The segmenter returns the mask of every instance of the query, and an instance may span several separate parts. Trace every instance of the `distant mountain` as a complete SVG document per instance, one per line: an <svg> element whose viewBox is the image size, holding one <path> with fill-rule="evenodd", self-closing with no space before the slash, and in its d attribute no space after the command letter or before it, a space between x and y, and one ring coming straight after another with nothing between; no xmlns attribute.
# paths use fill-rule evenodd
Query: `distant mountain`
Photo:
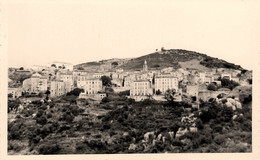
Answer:
<svg viewBox="0 0 260 160"><path fill-rule="evenodd" d="M97 62L89 62L76 65L74 68L83 68L86 70L92 70L99 69L103 66L107 67L111 70L119 68L122 68L127 71L128 70L141 70L143 66L145 60L146 60L149 67L150 68L155 68L160 69L168 67L172 67L176 69L179 68L194 68L202 70L204 69L213 68L228 68L232 69L243 70L243 69L240 65L236 65L217 58L211 57L201 53L180 49L172 49L168 50L164 50L145 55L137 58L127 59L116 59L104 60ZM108 67L111 66L111 68Z"/></svg>

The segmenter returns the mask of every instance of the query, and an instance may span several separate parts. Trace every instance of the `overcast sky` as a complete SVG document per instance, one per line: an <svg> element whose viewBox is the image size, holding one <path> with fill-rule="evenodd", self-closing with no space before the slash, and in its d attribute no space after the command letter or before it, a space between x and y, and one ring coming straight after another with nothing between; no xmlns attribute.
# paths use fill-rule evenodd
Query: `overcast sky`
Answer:
<svg viewBox="0 0 260 160"><path fill-rule="evenodd" d="M90 61L112 58L121 58L136 57L151 53L155 51L155 49L163 47L167 49L185 49L199 52L237 64L248 69L252 69L253 65L252 60L257 51L256 47L259 36L259 1L227 1L223 2L213 1L209 2L195 1L169 1L155 0L97 1L67 1L11 0L8 4L8 66L19 67L21 66L28 67L32 65L46 65L48 62L57 61L69 62L75 64Z"/></svg>

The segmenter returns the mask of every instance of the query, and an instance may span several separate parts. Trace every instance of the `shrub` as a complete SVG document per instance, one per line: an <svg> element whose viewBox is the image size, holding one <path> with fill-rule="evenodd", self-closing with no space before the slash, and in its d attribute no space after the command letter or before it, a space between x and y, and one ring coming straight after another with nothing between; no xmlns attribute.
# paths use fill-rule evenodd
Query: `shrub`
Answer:
<svg viewBox="0 0 260 160"><path fill-rule="evenodd" d="M47 116L47 118L52 118L52 114L50 113L48 113Z"/></svg>
<svg viewBox="0 0 260 160"><path fill-rule="evenodd" d="M103 86L111 86L111 78L107 76L102 76L101 78Z"/></svg>
<svg viewBox="0 0 260 160"><path fill-rule="evenodd" d="M127 100L127 104L130 105L135 103L135 99L129 98Z"/></svg>
<svg viewBox="0 0 260 160"><path fill-rule="evenodd" d="M252 84L252 79L247 79L249 84Z"/></svg>
<svg viewBox="0 0 260 160"><path fill-rule="evenodd" d="M153 101L149 99L144 99L146 100L141 101L141 105L144 106L148 106L154 104L154 101Z"/></svg>
<svg viewBox="0 0 260 160"><path fill-rule="evenodd" d="M159 90L158 89L155 93L157 94L155 95L161 95L163 93Z"/></svg>
<svg viewBox="0 0 260 160"><path fill-rule="evenodd" d="M37 105L41 105L43 103L39 100L34 100L36 101L32 101L31 103Z"/></svg>
<svg viewBox="0 0 260 160"><path fill-rule="evenodd" d="M225 136L223 135L218 135L216 136L215 136L214 140L216 144L220 145L224 143L225 141Z"/></svg>
<svg viewBox="0 0 260 160"><path fill-rule="evenodd" d="M47 123L47 118L44 116L39 117L41 118L36 118L36 122L39 124L43 125Z"/></svg>
<svg viewBox="0 0 260 160"><path fill-rule="evenodd" d="M126 91L119 92L118 95L121 96L129 96L130 94L130 90L126 90Z"/></svg>
<svg viewBox="0 0 260 160"><path fill-rule="evenodd" d="M107 103L111 101L108 97L104 97L102 100L102 103Z"/></svg>
<svg viewBox="0 0 260 160"><path fill-rule="evenodd" d="M214 131L215 132L222 132L223 127L221 125L217 124L218 125L212 126L212 128Z"/></svg>
<svg viewBox="0 0 260 160"><path fill-rule="evenodd" d="M200 120L202 119L197 119L196 123L196 127L200 130L204 129L204 126L202 121Z"/></svg>
<svg viewBox="0 0 260 160"><path fill-rule="evenodd" d="M61 150L60 146L55 143L47 143L49 144L44 144L40 145L39 149L38 150L39 154L57 154L59 150L60 151Z"/></svg>
<svg viewBox="0 0 260 160"><path fill-rule="evenodd" d="M228 89L232 90L236 87L239 86L239 83L235 82L235 81L224 78L223 79L222 77L221 82L222 87L226 88L230 88Z"/></svg>
<svg viewBox="0 0 260 160"><path fill-rule="evenodd" d="M213 91L217 91L217 86L213 83L212 83L208 85L207 89Z"/></svg>
<svg viewBox="0 0 260 160"><path fill-rule="evenodd" d="M76 88L71 91L67 93L67 96L73 95L78 97L80 93L84 92L84 89Z"/></svg>

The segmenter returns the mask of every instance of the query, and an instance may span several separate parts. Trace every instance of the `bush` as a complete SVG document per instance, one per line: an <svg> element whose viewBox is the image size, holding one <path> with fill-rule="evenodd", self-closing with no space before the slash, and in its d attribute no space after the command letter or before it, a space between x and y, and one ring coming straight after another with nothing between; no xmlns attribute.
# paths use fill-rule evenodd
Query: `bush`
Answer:
<svg viewBox="0 0 260 160"><path fill-rule="evenodd" d="M107 103L111 101L108 97L104 97L102 100L102 103Z"/></svg>
<svg viewBox="0 0 260 160"><path fill-rule="evenodd" d="M221 133L223 128L221 125L217 124L217 125L212 126L212 129L215 131L213 132L217 132Z"/></svg>
<svg viewBox="0 0 260 160"><path fill-rule="evenodd" d="M146 100L141 101L141 105L144 106L148 106L154 104L154 101L153 101L149 99L144 99Z"/></svg>
<svg viewBox="0 0 260 160"><path fill-rule="evenodd" d="M161 95L163 93L159 90L158 89L155 93L157 94L155 95Z"/></svg>
<svg viewBox="0 0 260 160"><path fill-rule="evenodd" d="M73 95L78 97L80 93L83 93L84 91L84 89L76 88L75 89L67 93L67 96Z"/></svg>
<svg viewBox="0 0 260 160"><path fill-rule="evenodd" d="M39 124L43 125L47 123L47 118L44 116L39 117L41 118L36 118L36 122Z"/></svg>
<svg viewBox="0 0 260 160"><path fill-rule="evenodd" d="M118 95L121 96L129 96L130 94L130 90L126 90L126 91L119 92Z"/></svg>
<svg viewBox="0 0 260 160"><path fill-rule="evenodd" d="M212 83L208 85L207 89L213 91L217 91L217 86L213 83Z"/></svg>
<svg viewBox="0 0 260 160"><path fill-rule="evenodd" d="M101 77L102 83L102 85L105 86L111 86L111 78L107 76L103 76Z"/></svg>
<svg viewBox="0 0 260 160"><path fill-rule="evenodd" d="M202 121L200 120L202 119L197 119L196 123L196 127L200 130L204 129L204 126Z"/></svg>
<svg viewBox="0 0 260 160"><path fill-rule="evenodd" d="M230 88L228 89L232 90L236 87L239 86L239 83L235 82L235 81L224 78L223 79L222 77L221 82L222 87L226 88Z"/></svg>
<svg viewBox="0 0 260 160"><path fill-rule="evenodd" d="M249 84L252 84L252 79L247 79Z"/></svg>
<svg viewBox="0 0 260 160"><path fill-rule="evenodd" d="M49 144L44 144L40 145L39 149L38 150L39 154L57 154L59 150L60 151L61 150L60 146L55 143L47 143Z"/></svg>
<svg viewBox="0 0 260 160"><path fill-rule="evenodd" d="M224 143L225 141L225 136L223 135L218 135L216 136L215 136L214 140L216 144L220 145Z"/></svg>
<svg viewBox="0 0 260 160"><path fill-rule="evenodd" d="M127 104L130 105L135 103L135 99L129 98L127 100Z"/></svg>
<svg viewBox="0 0 260 160"><path fill-rule="evenodd" d="M52 118L52 114L50 113L48 113L47 116L47 118Z"/></svg>

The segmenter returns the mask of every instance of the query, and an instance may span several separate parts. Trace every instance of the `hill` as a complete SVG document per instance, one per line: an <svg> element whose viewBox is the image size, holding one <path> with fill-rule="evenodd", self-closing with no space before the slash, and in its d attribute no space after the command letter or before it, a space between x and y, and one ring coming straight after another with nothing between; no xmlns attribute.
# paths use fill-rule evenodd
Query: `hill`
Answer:
<svg viewBox="0 0 260 160"><path fill-rule="evenodd" d="M228 68L232 69L243 70L243 69L240 65L236 65L220 59L208 56L205 54L199 53L197 52L180 49L171 49L167 50L164 50L148 54L140 57L129 59L116 59L104 60L97 62L89 62L76 65L74 68L83 68L87 70L93 70L97 68L102 68L113 70L113 69L122 68L127 71L128 70L141 70L143 66L144 61L146 60L149 67L150 68L155 68L160 69L168 67L172 67L176 69L179 68L188 68L189 66L193 68L199 69L214 68Z"/></svg>

